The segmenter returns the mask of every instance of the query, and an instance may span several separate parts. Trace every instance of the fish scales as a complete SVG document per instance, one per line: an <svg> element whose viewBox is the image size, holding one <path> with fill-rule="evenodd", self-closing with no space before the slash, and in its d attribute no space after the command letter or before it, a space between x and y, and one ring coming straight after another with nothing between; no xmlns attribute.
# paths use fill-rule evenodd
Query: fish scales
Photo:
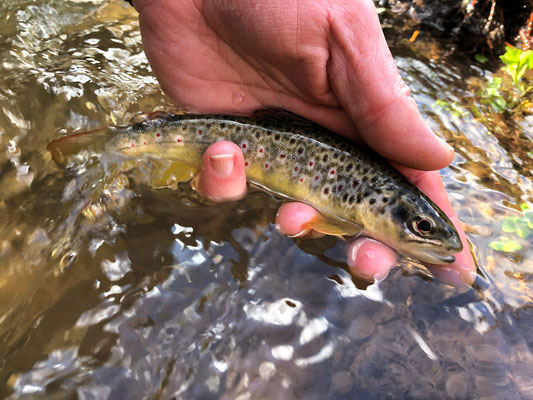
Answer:
<svg viewBox="0 0 533 400"><path fill-rule="evenodd" d="M144 122L127 127L113 127L114 135L109 135L104 150L132 157L155 157L182 161L199 169L202 155L209 145L220 140L230 140L240 147L244 156L247 179L251 182L283 196L308 203L327 215L361 226L365 234L389 244L400 251L398 241L413 241L411 229L397 230L398 223L414 224L403 220L415 214L419 217L438 221L447 240L439 243L440 251L447 254L461 248L454 227L444 213L415 186L409 182L377 154L335 134L320 126L288 112L266 110L258 112L251 117L220 115L182 115L159 113ZM432 240L436 246L434 238L423 238L426 245ZM450 257L441 257L441 262L450 261ZM415 255L402 251L407 255Z"/></svg>
<svg viewBox="0 0 533 400"><path fill-rule="evenodd" d="M351 221L358 210L355 204L367 203L377 213L385 213L403 193L400 185L408 186L412 190L419 191L395 170L349 142L317 125L283 121L283 125L270 121L266 122L259 118L233 117L213 115L207 116L178 116L162 118L130 127L123 136L117 138L116 151L129 155L140 154L167 157L172 153L173 157L185 161L190 158L197 162L201 160L201 156L210 144L222 140L228 140L237 144L243 152L249 181L282 195L298 200L311 201L317 208L334 212L339 217ZM169 147L182 147L185 154L169 151ZM190 153L194 146L194 156Z"/></svg>

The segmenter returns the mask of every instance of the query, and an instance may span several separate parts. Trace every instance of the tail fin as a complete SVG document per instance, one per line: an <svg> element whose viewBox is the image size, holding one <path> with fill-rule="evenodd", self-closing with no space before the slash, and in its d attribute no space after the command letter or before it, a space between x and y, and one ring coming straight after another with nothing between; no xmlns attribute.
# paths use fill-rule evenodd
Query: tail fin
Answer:
<svg viewBox="0 0 533 400"><path fill-rule="evenodd" d="M57 164L64 167L67 164L69 156L77 154L83 151L98 151L100 145L102 151L105 144L105 139L109 139L109 133L107 127L87 132L82 132L63 137L55 140L48 144L47 148L51 153L52 157Z"/></svg>

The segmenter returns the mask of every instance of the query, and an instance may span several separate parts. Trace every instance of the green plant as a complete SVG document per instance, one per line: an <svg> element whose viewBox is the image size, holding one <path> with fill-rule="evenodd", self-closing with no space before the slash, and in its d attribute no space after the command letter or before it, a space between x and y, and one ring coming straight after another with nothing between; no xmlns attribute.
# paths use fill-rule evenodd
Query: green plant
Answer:
<svg viewBox="0 0 533 400"><path fill-rule="evenodd" d="M520 105L527 104L526 94L533 89L532 83L524 78L527 71L533 69L533 50L528 50L524 51L507 45L505 53L499 57L505 65L492 77L488 81L486 85L478 91L477 95L480 99L481 104L488 105L494 111L500 113L517 109L518 111ZM478 117L482 115L481 111L474 105L472 107L474 115ZM514 86L507 82L505 74L509 76L514 84ZM481 55L476 54L475 58L480 62L484 61Z"/></svg>
<svg viewBox="0 0 533 400"><path fill-rule="evenodd" d="M519 90L524 91L524 86L521 81L526 71L533 68L533 50L528 50L524 51L520 49L509 46L506 46L506 52L499 58L507 65L504 68L509 74Z"/></svg>
<svg viewBox="0 0 533 400"><path fill-rule="evenodd" d="M454 102L451 103L447 101L441 100L437 100L432 104L432 108L435 110L443 110L451 113L453 117L462 117L466 115L467 115L467 111L458 103L454 101Z"/></svg>
<svg viewBox="0 0 533 400"><path fill-rule="evenodd" d="M489 59L485 56L481 54L475 54L475 56L474 56L476 60L477 61L481 63L486 63L488 60Z"/></svg>
<svg viewBox="0 0 533 400"><path fill-rule="evenodd" d="M502 79L498 77L492 77L488 82L487 86L482 90L479 91L478 95L481 99L481 103L490 105L494 111L499 112L504 112L507 108L508 103L505 99L500 92L501 87Z"/></svg>
<svg viewBox="0 0 533 400"><path fill-rule="evenodd" d="M531 205L527 203L521 204L522 212L522 216L507 217L502 220L501 227L502 231L506 233L515 233L520 239L527 239L533 233L533 209L531 209ZM519 250L523 247L517 239L509 238L503 235L499 240L493 241L488 245L494 250L508 252L514 252Z"/></svg>

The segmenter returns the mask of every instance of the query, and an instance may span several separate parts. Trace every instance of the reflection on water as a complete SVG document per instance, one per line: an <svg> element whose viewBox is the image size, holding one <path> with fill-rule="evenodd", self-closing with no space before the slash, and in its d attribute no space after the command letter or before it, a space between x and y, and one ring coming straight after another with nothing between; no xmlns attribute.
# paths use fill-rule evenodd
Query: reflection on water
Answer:
<svg viewBox="0 0 533 400"><path fill-rule="evenodd" d="M459 116L435 107L436 99L468 105L486 72L458 58L426 34L409 44L410 31L397 31L385 16L384 25L400 69L428 120L458 151L452 167L442 172L450 197L466 227L477 261L491 285L484 293L440 285L415 266L405 263L386 280L366 287L352 279L342 264L343 244L330 238L314 241L296 241L280 236L271 224L280 202L264 192L252 192L240 202L213 206L197 197L186 183L175 190L154 190L147 184L152 166L144 162L119 174L119 166L101 159L71 171L59 170L45 149L47 142L69 131L126 123L138 112L171 107L154 80L142 50L135 12L118 1L4 0L0 5L0 186L0 395L21 398L273 398L280 399L303 398L511 398L533 397L530 373L533 367L531 331L533 327L531 238L516 238L522 249L507 253L493 250L488 244L504 235L500 222L506 217L521 216L520 203L531 202L531 135L533 122L531 114L474 116L467 112Z"/></svg>

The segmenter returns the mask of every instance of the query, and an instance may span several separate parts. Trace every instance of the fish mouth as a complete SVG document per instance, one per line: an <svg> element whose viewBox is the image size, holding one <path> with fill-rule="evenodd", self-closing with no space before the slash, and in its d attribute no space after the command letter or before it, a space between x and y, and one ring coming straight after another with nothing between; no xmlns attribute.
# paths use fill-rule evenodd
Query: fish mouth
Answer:
<svg viewBox="0 0 533 400"><path fill-rule="evenodd" d="M457 258L453 255L431 251L427 251L429 252L425 252L422 258L422 261L434 264L451 264L455 262Z"/></svg>

